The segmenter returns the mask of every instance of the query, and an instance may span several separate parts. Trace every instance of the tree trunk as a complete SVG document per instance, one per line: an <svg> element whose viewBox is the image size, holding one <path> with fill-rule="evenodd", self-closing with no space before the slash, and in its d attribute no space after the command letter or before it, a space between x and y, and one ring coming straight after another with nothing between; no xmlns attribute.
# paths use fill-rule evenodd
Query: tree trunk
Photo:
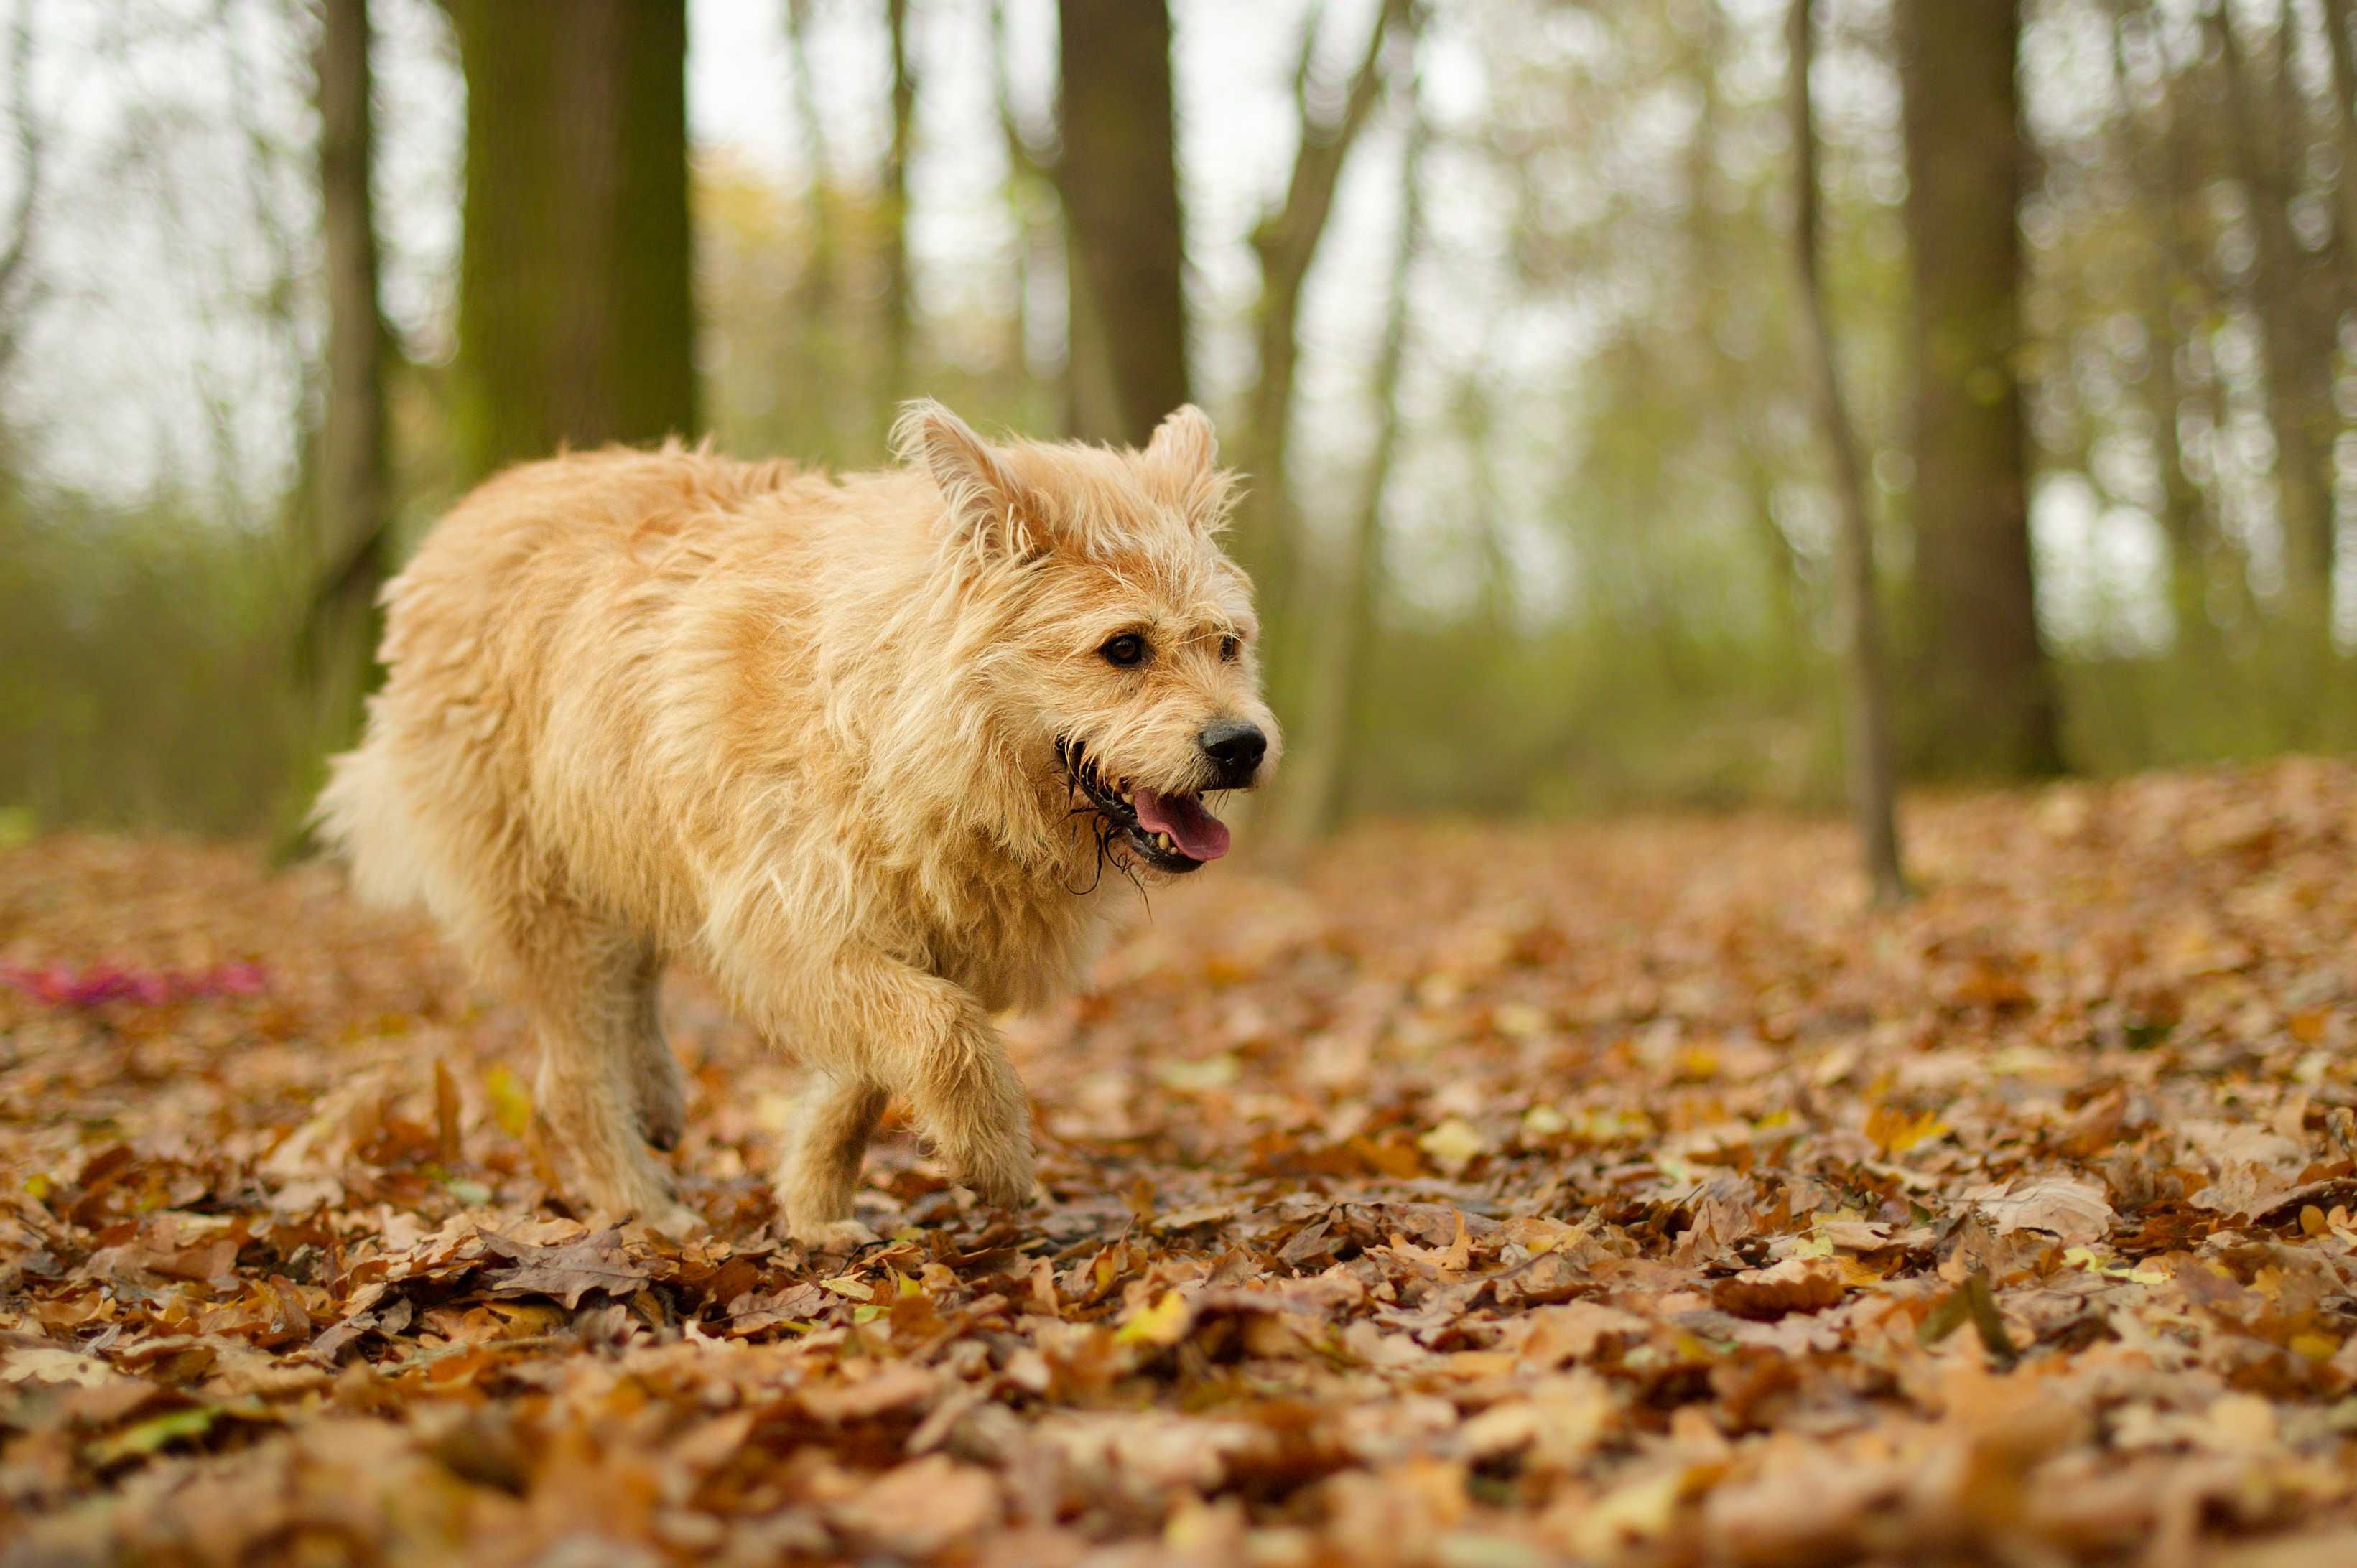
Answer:
<svg viewBox="0 0 2357 1568"><path fill-rule="evenodd" d="M2136 385L2149 430L2159 489L2158 519L2168 549L2172 619L2179 650L2206 658L2216 648L2218 628L2210 607L2212 575L2228 565L2208 505L2188 466L2179 430L2186 393L2179 371L2179 354L2188 336L2187 320L2200 320L2201 301L2181 309L2185 298L2203 290L2204 260L2188 205L2198 198L2193 152L2187 143L2181 106L2167 100L2149 116L2139 112L2134 101L2126 47L2132 26L2143 26L2156 52L2164 46L2148 7L2139 0L2113 0L2111 69L2120 110L2116 155L2159 242L2139 270L2140 311L2146 341L2146 371ZM2159 60L2166 90L2169 63Z"/></svg>
<svg viewBox="0 0 2357 1568"><path fill-rule="evenodd" d="M690 433L695 424L684 81L684 0L450 0L468 91L464 242L460 267L457 427L462 465L469 478L556 450Z"/></svg>
<svg viewBox="0 0 2357 1568"><path fill-rule="evenodd" d="M371 186L373 157L368 0L325 0L317 61L321 199L328 317L327 350L328 394L319 443L317 511L318 557L326 566L312 610L312 646L321 697L322 740L337 745L357 732L360 700L373 683L377 623L376 595L391 566L384 394L386 335L380 310L378 254Z"/></svg>
<svg viewBox="0 0 2357 1568"><path fill-rule="evenodd" d="M1275 683L1282 689L1291 661L1285 632L1297 589L1293 558L1298 529L1288 489L1294 392L1298 363L1298 319L1305 284L1325 230L1347 155L1381 94L1383 51L1394 32L1415 27L1415 13L1408 0L1383 0L1360 61L1336 109L1320 112L1309 81L1309 57L1315 31L1305 37L1297 83L1299 142L1283 204L1264 218L1252 237L1263 284L1253 323L1258 360L1239 445L1243 468L1252 476L1236 542L1237 553L1260 586L1265 620L1279 632L1271 661Z"/></svg>
<svg viewBox="0 0 2357 1568"><path fill-rule="evenodd" d="M1908 337L1914 382L1916 585L1921 603L1924 761L1944 771L2030 777L2061 768L2053 680L2038 632L2027 501L2027 437L2015 360L2021 343L2020 252L2017 214L2025 165L2016 74L2019 0L1898 0L1896 10L1909 188L1904 212L1915 286Z"/></svg>
<svg viewBox="0 0 2357 1568"><path fill-rule="evenodd" d="M1402 209L1392 263L1387 315L1368 393L1378 423L1349 529L1331 570L1321 578L1330 590L1319 634L1308 649L1288 765L1280 779L1275 839L1283 850L1297 850L1329 831L1343 803L1357 679L1372 634L1382 569L1382 510L1403 434L1399 391L1410 330L1412 274L1423 235L1422 180L1429 126L1419 110L1411 120L1402 162Z"/></svg>
<svg viewBox="0 0 2357 1568"><path fill-rule="evenodd" d="M2233 7L2223 6L2208 19L2221 48L2233 160L2255 236L2251 305L2261 324L2266 411L2276 446L2275 480L2285 567L2287 619L2294 650L2300 657L2330 646L2330 599L2333 558L2331 391L2333 342L2316 339L2304 294L2311 269L2305 264L2290 222L2280 162L2271 152Z"/></svg>
<svg viewBox="0 0 2357 1568"><path fill-rule="evenodd" d="M1839 511L1836 544L1847 669L1847 746L1853 809L1873 899L1883 906L1900 902L1908 894L1898 838L1891 719L1873 555L1873 529L1857 438L1844 395L1835 339L1824 307L1821 269L1821 209L1810 69L1813 55L1813 0L1792 0L1789 18L1789 124L1794 156L1794 253L1813 410L1830 464Z"/></svg>
<svg viewBox="0 0 2357 1568"><path fill-rule="evenodd" d="M808 457L834 457L842 451L847 422L839 388L828 385L828 373L839 364L835 317L838 305L835 195L829 142L810 54L811 0L785 0L783 21L788 70L787 90L792 103L795 130L810 171L805 199L807 238L802 263L791 293L785 351L779 367L780 401L790 411L779 433L788 448ZM869 438L865 427L874 422L848 410L856 443Z"/></svg>
<svg viewBox="0 0 2357 1568"><path fill-rule="evenodd" d="M878 431L888 431L899 401L912 393L913 287L909 242L909 172L912 144L916 88L909 59L908 0L887 0L890 63L890 126L883 185L887 212L883 244L884 295L883 305L884 391L879 414Z"/></svg>
<svg viewBox="0 0 2357 1568"><path fill-rule="evenodd" d="M2334 129L2340 155L2340 168L2336 180L2343 267L2343 288L2351 303L2357 304L2357 45L2352 45L2350 0L2322 0L2322 18L2330 57Z"/></svg>
<svg viewBox="0 0 2357 1568"><path fill-rule="evenodd" d="M1169 16L1163 0L1060 0L1061 154L1056 172L1067 218L1073 395L1071 433L1078 438L1144 446L1164 414L1190 400L1183 270L1183 226L1176 164Z"/></svg>

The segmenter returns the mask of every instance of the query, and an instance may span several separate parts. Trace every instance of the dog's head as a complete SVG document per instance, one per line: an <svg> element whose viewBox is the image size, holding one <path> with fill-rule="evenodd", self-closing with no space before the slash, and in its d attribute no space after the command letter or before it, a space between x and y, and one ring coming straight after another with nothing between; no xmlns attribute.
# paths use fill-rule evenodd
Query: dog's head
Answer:
<svg viewBox="0 0 2357 1568"><path fill-rule="evenodd" d="M1068 444L988 443L940 404L922 401L904 408L894 439L903 458L930 474L946 500L943 557L993 628L993 645L982 649L995 742L1033 777L1043 826L1060 827L1067 818L1097 827L1097 838L1123 865L1178 875L1226 854L1230 836L1204 796L1254 788L1266 779L1280 748L1275 723L1261 695L1250 583L1216 543L1232 497L1233 477L1219 468L1211 423L1192 406L1170 413L1141 453Z"/></svg>

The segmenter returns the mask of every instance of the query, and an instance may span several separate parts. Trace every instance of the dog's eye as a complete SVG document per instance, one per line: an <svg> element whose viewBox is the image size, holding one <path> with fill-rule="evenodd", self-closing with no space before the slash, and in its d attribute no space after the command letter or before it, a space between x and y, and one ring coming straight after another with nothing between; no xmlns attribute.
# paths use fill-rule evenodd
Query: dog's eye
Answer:
<svg viewBox="0 0 2357 1568"><path fill-rule="evenodd" d="M1120 667L1134 667L1145 661L1149 650L1146 639L1136 634L1122 634L1110 639L1101 647L1100 653L1109 663Z"/></svg>
<svg viewBox="0 0 2357 1568"><path fill-rule="evenodd" d="M1232 634L1222 637L1219 647L1219 657L1222 662L1233 662L1241 656L1241 639Z"/></svg>

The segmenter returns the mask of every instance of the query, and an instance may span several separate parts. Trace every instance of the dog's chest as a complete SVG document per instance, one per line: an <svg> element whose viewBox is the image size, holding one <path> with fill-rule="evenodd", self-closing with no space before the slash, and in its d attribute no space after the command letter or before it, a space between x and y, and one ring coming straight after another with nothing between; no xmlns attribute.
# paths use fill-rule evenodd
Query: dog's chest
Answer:
<svg viewBox="0 0 2357 1568"><path fill-rule="evenodd" d="M1050 897L1026 897L1001 887L973 900L955 917L935 920L929 943L937 972L969 991L989 1010L1036 1007L1073 988L1083 977L1101 944L1100 921L1091 901L1059 890Z"/></svg>

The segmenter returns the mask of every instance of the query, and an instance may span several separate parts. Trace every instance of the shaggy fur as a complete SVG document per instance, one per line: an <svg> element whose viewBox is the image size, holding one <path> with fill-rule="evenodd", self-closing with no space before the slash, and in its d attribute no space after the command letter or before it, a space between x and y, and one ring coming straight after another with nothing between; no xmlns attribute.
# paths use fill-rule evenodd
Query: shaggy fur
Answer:
<svg viewBox="0 0 2357 1568"><path fill-rule="evenodd" d="M385 681L359 748L337 759L317 821L373 901L422 902L456 942L526 1001L542 1047L538 1108L590 1204L680 1229L694 1225L646 1145L671 1146L683 1131L682 1078L657 1020L659 974L674 956L700 962L753 1027L812 1069L778 1179L788 1231L818 1241L849 1217L865 1142L893 1093L985 1200L1017 1207L1034 1186L1028 1104L990 1014L1039 1004L1077 982L1103 941L1122 876L1181 871L1194 862L1140 824L1127 790L1191 809L1203 789L1256 784L1275 760L1275 725L1258 693L1249 584L1215 543L1232 492L1201 413L1178 410L1143 452L984 440L938 404L914 403L895 429L902 467L842 478L672 447L569 455L503 472L458 504L386 591ZM1207 752L1207 727L1224 722L1265 731L1269 757L1245 777ZM1128 634L1148 651L1134 668L1105 650Z"/></svg>

